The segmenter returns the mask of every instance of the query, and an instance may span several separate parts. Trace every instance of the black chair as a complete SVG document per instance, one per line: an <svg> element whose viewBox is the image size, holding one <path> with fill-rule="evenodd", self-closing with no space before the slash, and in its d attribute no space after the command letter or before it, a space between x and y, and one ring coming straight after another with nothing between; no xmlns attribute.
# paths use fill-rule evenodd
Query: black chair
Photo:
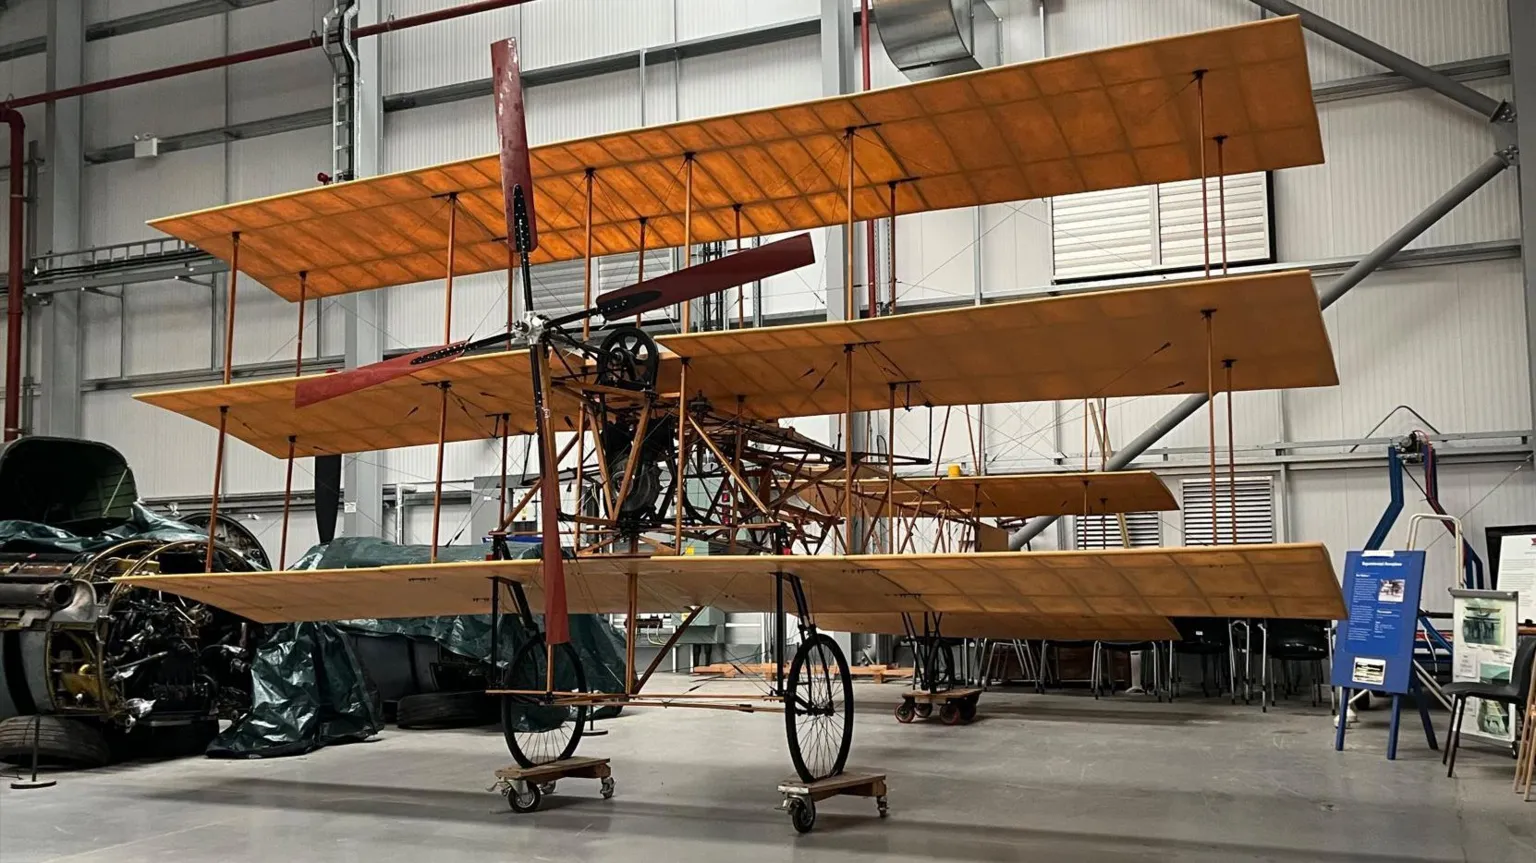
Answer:
<svg viewBox="0 0 1536 863"><path fill-rule="evenodd" d="M1172 621L1180 636L1179 640L1173 644L1173 656L1170 662L1170 700L1178 694L1183 678L1177 660L1181 656L1195 656L1200 657L1202 697L1209 697L1209 682L1211 666L1215 665L1218 676L1221 670L1221 661L1229 652L1228 626L1226 618L1177 618ZM1218 678L1217 689L1219 694L1222 687Z"/></svg>
<svg viewBox="0 0 1536 863"><path fill-rule="evenodd" d="M1525 714L1533 666L1536 662L1536 637L1526 637L1519 640L1509 680L1502 683L1467 682L1453 683L1443 687L1443 693L1452 699L1451 721L1447 748L1442 760L1448 763L1448 776L1453 776L1467 700L1474 697L1502 705L1515 706L1519 715Z"/></svg>
<svg viewBox="0 0 1536 863"><path fill-rule="evenodd" d="M1330 655L1327 623L1313 620L1273 619L1266 621L1268 632L1266 661L1280 661L1287 695L1294 693L1289 668L1291 663L1306 663L1311 671L1312 706L1319 706L1318 689L1324 678L1322 670ZM1270 704L1274 703L1272 674L1267 695Z"/></svg>

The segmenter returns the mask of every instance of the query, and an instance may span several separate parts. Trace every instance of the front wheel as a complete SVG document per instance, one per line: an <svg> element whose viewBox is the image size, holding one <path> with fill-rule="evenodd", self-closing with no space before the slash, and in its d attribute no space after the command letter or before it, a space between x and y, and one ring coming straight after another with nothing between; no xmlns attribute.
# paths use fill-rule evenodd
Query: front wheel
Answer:
<svg viewBox="0 0 1536 863"><path fill-rule="evenodd" d="M535 637L524 643L507 669L504 688L510 690L537 691L541 694L503 695L501 707L504 736L513 759L522 767L529 768L571 757L579 743L590 708L588 704L561 704L556 697L542 694L548 679L547 650L542 637ZM554 647L554 687L556 691L587 692L587 682L577 654L568 642Z"/></svg>
<svg viewBox="0 0 1536 863"><path fill-rule="evenodd" d="M798 775L803 781L810 782L836 775L843 770L850 749L853 729L853 699L851 675L844 655L834 640L825 634L815 633L802 642L793 659L786 682L785 701L786 727L790 756Z"/></svg>

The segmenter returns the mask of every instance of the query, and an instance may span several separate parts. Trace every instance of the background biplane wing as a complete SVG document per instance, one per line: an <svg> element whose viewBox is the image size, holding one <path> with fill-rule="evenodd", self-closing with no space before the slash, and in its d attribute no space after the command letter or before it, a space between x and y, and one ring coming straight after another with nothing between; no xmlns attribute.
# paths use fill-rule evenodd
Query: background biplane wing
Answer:
<svg viewBox="0 0 1536 863"><path fill-rule="evenodd" d="M1340 619L1346 614L1330 555L1320 542L1282 545L914 555L585 557L565 561L569 608L573 613L621 613L627 609L629 577L635 575L640 612L666 612L707 604L731 612L771 611L775 606L774 573L789 573L801 579L812 613L987 613ZM196 599L261 622L428 616L488 613L493 577L520 583L534 608L544 599L541 560L511 560L308 571L135 576L120 581Z"/></svg>
<svg viewBox="0 0 1536 863"><path fill-rule="evenodd" d="M1089 615L961 612L941 615L931 620L944 638L1037 639L1065 641L1176 641L1181 637L1169 618L1160 616L1126 615ZM924 635L922 615L905 616L896 613L836 614L816 614L817 625L825 630L896 635ZM914 624L914 629L908 630L908 619Z"/></svg>

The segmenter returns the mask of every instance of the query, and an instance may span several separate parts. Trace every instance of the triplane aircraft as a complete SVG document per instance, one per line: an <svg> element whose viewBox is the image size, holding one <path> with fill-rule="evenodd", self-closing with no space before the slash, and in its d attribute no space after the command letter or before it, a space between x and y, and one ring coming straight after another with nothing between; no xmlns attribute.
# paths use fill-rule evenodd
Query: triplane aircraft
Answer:
<svg viewBox="0 0 1536 863"><path fill-rule="evenodd" d="M133 576L128 582L195 598L261 622L492 613L508 602L534 635L513 651L498 687L509 751L526 768L572 757L591 707L610 704L782 712L792 765L806 783L840 774L852 744L853 687L847 659L825 628L904 632L931 646L942 633L1023 637L1038 632L1170 637L1169 616L1340 617L1344 611L1329 556L1320 544L1009 553L996 519L1172 508L1167 491L1153 475L1096 473L947 478L907 475L927 460L853 449L854 412L977 404L1205 392L1334 385L1338 378L1309 273L1212 277L1207 235L1205 279L886 316L876 300L859 316L850 243L841 321L693 332L690 301L812 263L811 241L803 233L743 251L740 239L935 210L1126 186L1317 164L1323 156L1298 22L1278 19L800 104L529 148L514 42L492 46L499 155L215 208L152 223L231 263L224 384L138 397L219 429L213 500L217 506L227 434L287 461L322 456L432 443L438 447L432 564L342 570ZM293 302L310 299L444 277L444 345L339 373L233 383L234 281L243 272ZM634 652L638 612L700 610L773 612L776 653L771 684L763 695L647 692ZM535 435L539 477L524 491L503 486L491 561L435 562L445 444L500 437L504 477L509 436ZM592 258L680 245L736 240L736 253L592 298ZM624 691L594 692L568 639L568 613L626 613L628 649ZM520 276L521 310L510 289L506 333L453 341L454 277L498 269ZM535 310L532 264L578 258L588 264L583 310L550 317ZM541 555L509 561L506 530L537 499ZM841 446L812 441L779 421L841 413ZM913 536L919 519L961 527L956 549L920 551ZM653 336L638 316L675 306L680 334ZM930 669L923 684L931 697L942 684ZM790 654L789 614L799 642Z"/></svg>

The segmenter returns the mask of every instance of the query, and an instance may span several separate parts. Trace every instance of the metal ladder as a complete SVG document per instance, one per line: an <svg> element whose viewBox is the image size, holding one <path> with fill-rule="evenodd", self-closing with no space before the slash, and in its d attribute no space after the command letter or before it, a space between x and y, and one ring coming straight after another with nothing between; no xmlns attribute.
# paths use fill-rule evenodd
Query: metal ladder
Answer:
<svg viewBox="0 0 1536 863"><path fill-rule="evenodd" d="M355 178L356 102L356 71L358 64L354 31L357 22L358 10L356 0L338 0L335 7L323 17L324 36L321 44L333 71L332 106L332 182L343 182Z"/></svg>

